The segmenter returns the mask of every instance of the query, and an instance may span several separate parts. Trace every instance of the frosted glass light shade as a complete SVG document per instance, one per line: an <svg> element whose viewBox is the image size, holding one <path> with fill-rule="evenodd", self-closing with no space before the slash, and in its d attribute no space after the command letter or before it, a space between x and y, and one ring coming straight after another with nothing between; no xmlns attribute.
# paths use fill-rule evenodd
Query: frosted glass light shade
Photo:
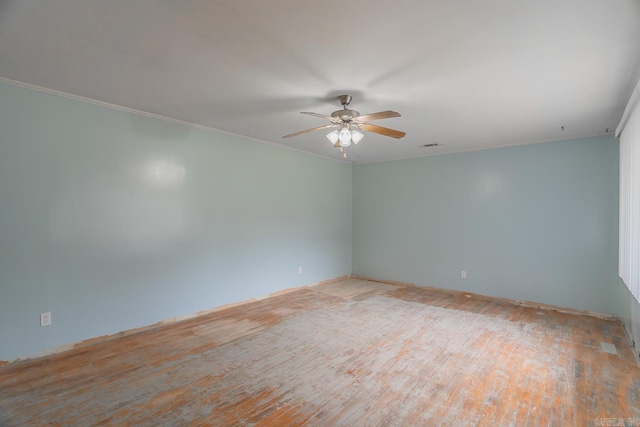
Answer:
<svg viewBox="0 0 640 427"><path fill-rule="evenodd" d="M348 128L344 128L340 130L339 135L340 145L343 147L347 147L351 145L351 133Z"/></svg>
<svg viewBox="0 0 640 427"><path fill-rule="evenodd" d="M339 133L336 129L328 134L327 135L328 140L332 143L330 144L334 144L338 141L339 137Z"/></svg>
<svg viewBox="0 0 640 427"><path fill-rule="evenodd" d="M351 139L354 144L358 144L361 141L364 136L362 133L356 130L353 130L351 133Z"/></svg>

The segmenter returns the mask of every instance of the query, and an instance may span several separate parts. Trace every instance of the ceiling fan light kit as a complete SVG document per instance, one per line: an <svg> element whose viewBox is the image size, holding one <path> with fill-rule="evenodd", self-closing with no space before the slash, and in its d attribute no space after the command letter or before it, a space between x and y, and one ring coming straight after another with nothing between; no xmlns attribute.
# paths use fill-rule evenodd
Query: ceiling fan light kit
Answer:
<svg viewBox="0 0 640 427"><path fill-rule="evenodd" d="M357 144L363 139L364 135L356 129L351 130L345 126L339 130L335 130L326 135L328 139L332 145L338 144L343 147L347 147L352 144Z"/></svg>
<svg viewBox="0 0 640 427"><path fill-rule="evenodd" d="M357 145L363 138L364 136L364 134L363 134L357 130L353 130L351 133L351 141L355 144Z"/></svg>
<svg viewBox="0 0 640 427"><path fill-rule="evenodd" d="M327 133L327 137L331 144L333 145L337 143L339 139L339 132L336 130L334 130L328 134Z"/></svg>
<svg viewBox="0 0 640 427"><path fill-rule="evenodd" d="M346 160L346 155L344 148L357 144L364 138L364 134L360 130L376 133L398 139L405 136L405 132L395 130L371 124L369 122L375 120L396 117L400 117L399 113L389 110L370 114L362 115L356 110L352 110L347 108L352 99L351 95L341 95L337 97L344 109L335 111L329 116L317 113L309 112L301 112L301 114L309 115L329 120L331 124L313 128L283 136L283 138L287 138L318 130L330 128L337 128L326 135L327 138L334 147L339 148Z"/></svg>
<svg viewBox="0 0 640 427"><path fill-rule="evenodd" d="M340 145L343 147L347 147L351 145L351 134L348 128L347 127L343 127L340 131L339 135Z"/></svg>

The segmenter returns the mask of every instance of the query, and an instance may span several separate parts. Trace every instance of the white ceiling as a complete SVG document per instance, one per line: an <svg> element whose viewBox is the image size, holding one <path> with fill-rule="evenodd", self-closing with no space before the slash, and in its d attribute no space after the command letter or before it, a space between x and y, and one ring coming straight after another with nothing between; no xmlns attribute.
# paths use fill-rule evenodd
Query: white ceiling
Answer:
<svg viewBox="0 0 640 427"><path fill-rule="evenodd" d="M345 92L353 95L352 107L363 114L390 109L401 113L403 117L378 121L380 125L408 132L405 138L398 140L368 133L362 143L348 150L349 161L363 163L603 134L617 125L640 70L640 0L437 0L396 1L204 0L163 1L153 0L0 0L0 77L202 125L339 159L339 153L328 144L323 130L283 141L280 136L324 124L322 119L298 114L301 110L329 114L340 107L334 97ZM422 148L428 143L439 143L442 147Z"/></svg>

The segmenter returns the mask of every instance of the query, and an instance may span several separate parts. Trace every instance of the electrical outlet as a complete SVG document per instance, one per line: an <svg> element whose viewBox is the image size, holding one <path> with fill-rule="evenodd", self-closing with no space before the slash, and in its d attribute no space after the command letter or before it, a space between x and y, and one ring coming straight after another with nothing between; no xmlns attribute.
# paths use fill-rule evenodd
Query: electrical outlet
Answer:
<svg viewBox="0 0 640 427"><path fill-rule="evenodd" d="M303 268L304 267L300 266L298 268L298 273L301 274L302 274L303 270Z"/></svg>
<svg viewBox="0 0 640 427"><path fill-rule="evenodd" d="M52 319L51 312L47 312L45 313L41 313L40 316L40 326L42 327L51 325L52 321Z"/></svg>
<svg viewBox="0 0 640 427"><path fill-rule="evenodd" d="M465 271L461 271L461 277L462 279L466 279L467 277L467 272Z"/></svg>

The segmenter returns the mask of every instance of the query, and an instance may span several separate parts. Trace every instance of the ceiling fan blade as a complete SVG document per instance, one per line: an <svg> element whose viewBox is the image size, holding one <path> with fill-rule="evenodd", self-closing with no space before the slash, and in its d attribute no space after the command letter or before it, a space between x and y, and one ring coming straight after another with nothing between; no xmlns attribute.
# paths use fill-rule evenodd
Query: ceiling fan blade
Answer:
<svg viewBox="0 0 640 427"><path fill-rule="evenodd" d="M388 118L398 117L402 116L397 112L388 110L385 111L358 116L356 120L360 122L366 122L374 120L378 120Z"/></svg>
<svg viewBox="0 0 640 427"><path fill-rule="evenodd" d="M311 112L302 112L299 114L303 114L321 118L325 119L330 120L334 119L334 117L317 113Z"/></svg>
<svg viewBox="0 0 640 427"><path fill-rule="evenodd" d="M337 127L337 125L333 124L328 124L330 125L326 125L309 129L286 135L281 138L288 138L296 136L310 132L314 131L328 128Z"/></svg>
<svg viewBox="0 0 640 427"><path fill-rule="evenodd" d="M396 130L375 125L367 123L364 123L359 126L359 128L369 132L377 133L386 136L392 137L398 139L404 137L407 133L400 131Z"/></svg>

